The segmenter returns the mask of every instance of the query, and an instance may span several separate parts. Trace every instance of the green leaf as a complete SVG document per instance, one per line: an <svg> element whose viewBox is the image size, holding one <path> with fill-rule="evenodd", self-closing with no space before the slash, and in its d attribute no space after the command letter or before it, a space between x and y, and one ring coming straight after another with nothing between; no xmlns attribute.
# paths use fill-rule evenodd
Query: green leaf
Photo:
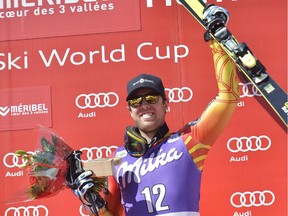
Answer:
<svg viewBox="0 0 288 216"><path fill-rule="evenodd" d="M23 150L17 150L16 152L15 150L15 155L18 157L22 157L23 155L27 155L27 152Z"/></svg>
<svg viewBox="0 0 288 216"><path fill-rule="evenodd" d="M49 142L45 137L42 137L41 140L41 144L44 151L50 153L54 154L56 151L56 147Z"/></svg>
<svg viewBox="0 0 288 216"><path fill-rule="evenodd" d="M58 137L56 135L52 135L52 141L55 147L56 148L58 141Z"/></svg>

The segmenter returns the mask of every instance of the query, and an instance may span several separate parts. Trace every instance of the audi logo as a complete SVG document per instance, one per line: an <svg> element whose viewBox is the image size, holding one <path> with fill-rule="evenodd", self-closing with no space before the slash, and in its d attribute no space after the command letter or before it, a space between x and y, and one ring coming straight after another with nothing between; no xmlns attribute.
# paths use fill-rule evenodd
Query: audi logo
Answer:
<svg viewBox="0 0 288 216"><path fill-rule="evenodd" d="M101 108L108 107L113 107L117 105L119 101L119 98L117 94L113 92L110 92L106 93L102 93L94 94L96 93L86 94L81 94L78 96L77 97L75 101L77 107L81 109L91 108L95 108L97 107Z"/></svg>
<svg viewBox="0 0 288 216"><path fill-rule="evenodd" d="M236 208L247 207L256 206L254 207L265 206L269 206L273 204L275 200L275 196L273 192L269 190L264 190L266 191L260 191L248 192L250 191L244 192L236 192L232 195L230 199L230 203Z"/></svg>
<svg viewBox="0 0 288 216"><path fill-rule="evenodd" d="M5 166L9 168L18 167L26 163L27 161L24 159L20 157L16 156L16 154L14 153L7 153L3 158L3 162ZM27 152L32 154L34 152Z"/></svg>
<svg viewBox="0 0 288 216"><path fill-rule="evenodd" d="M192 91L189 87L185 87L179 88L175 87L177 88L168 89L170 88L166 88L164 89L168 92L167 93L169 100L169 102L176 102L174 103L181 102L187 102L191 100L193 96L193 92Z"/></svg>
<svg viewBox="0 0 288 216"><path fill-rule="evenodd" d="M228 150L234 153L239 152L258 151L264 151L270 148L271 144L271 141L269 137L264 135L260 135L262 136L241 137L240 138L234 137L228 140L227 145Z"/></svg>
<svg viewBox="0 0 288 216"><path fill-rule="evenodd" d="M40 205L36 206L31 206L23 207L25 206L15 207L11 207L6 210L4 216L22 216L20 215L27 216L48 216L48 208L43 205Z"/></svg>
<svg viewBox="0 0 288 216"><path fill-rule="evenodd" d="M80 149L81 152L82 150L82 156L84 156L85 157L80 159L84 162L91 160L101 158L109 157L109 155L113 153L113 151L117 149L119 147L115 146L109 146L111 147L104 146L100 146L102 147L93 147L89 148L85 147Z"/></svg>
<svg viewBox="0 0 288 216"><path fill-rule="evenodd" d="M256 87L250 82L246 83L239 83L239 86L242 86L242 94L240 94L240 98L247 97L261 96L261 95L258 91Z"/></svg>

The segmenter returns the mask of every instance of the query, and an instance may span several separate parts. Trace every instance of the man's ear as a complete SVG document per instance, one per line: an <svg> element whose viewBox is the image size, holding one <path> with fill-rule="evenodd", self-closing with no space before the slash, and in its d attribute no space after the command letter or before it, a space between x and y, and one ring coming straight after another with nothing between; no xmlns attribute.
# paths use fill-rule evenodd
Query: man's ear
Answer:
<svg viewBox="0 0 288 216"><path fill-rule="evenodd" d="M127 110L131 113L131 111L132 111L130 106L127 106Z"/></svg>
<svg viewBox="0 0 288 216"><path fill-rule="evenodd" d="M170 111L169 105L169 101L166 99L164 102L165 111L168 112Z"/></svg>

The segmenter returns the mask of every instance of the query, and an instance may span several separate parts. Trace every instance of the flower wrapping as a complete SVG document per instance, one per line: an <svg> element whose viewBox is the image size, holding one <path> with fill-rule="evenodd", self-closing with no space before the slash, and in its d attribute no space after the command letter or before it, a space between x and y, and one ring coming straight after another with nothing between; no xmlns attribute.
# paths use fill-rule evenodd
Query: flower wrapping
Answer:
<svg viewBox="0 0 288 216"><path fill-rule="evenodd" d="M58 136L50 130L44 127L39 128L38 138L36 146L36 150L34 152L30 152L23 150L18 150L15 152L16 156L21 157L24 163L19 168L26 169L29 180L28 183L28 190L25 184L25 193L24 198L21 196L17 196L19 200L16 200L16 202L31 201L36 199L45 198L55 195L63 189L68 188L69 184L66 179L67 179L67 172L69 176L71 173L68 157L74 150L68 145ZM105 187L106 177L95 177L95 175L92 179L95 187L91 188L93 192L98 193Z"/></svg>
<svg viewBox="0 0 288 216"><path fill-rule="evenodd" d="M23 158L24 164L19 168L26 168L28 174L30 187L26 192L28 195L28 199L32 200L50 196L55 194L63 189L67 186L66 181L66 175L69 167L69 163L66 159L69 154L74 150L66 144L63 140L49 130L43 127L39 128L39 139L36 150L33 152L27 152L23 150L19 150L15 152L16 156Z"/></svg>

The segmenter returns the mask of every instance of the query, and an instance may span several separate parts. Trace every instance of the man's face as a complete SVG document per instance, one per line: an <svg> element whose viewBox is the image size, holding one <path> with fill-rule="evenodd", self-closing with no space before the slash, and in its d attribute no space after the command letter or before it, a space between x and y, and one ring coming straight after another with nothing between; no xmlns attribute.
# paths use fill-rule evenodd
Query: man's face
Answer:
<svg viewBox="0 0 288 216"><path fill-rule="evenodd" d="M149 103L144 99L142 100L142 104L136 108L129 106L128 109L130 112L130 114L134 121L136 125L136 127L145 133L152 133L157 131L158 130L160 126L162 126L165 120L165 115L168 105L168 100L164 101L162 97L160 96L159 95L159 100L155 104L151 104ZM149 94L153 95L157 94L152 90L148 88L144 88L146 89L141 89L134 93L132 98L139 97L137 96L149 95Z"/></svg>

